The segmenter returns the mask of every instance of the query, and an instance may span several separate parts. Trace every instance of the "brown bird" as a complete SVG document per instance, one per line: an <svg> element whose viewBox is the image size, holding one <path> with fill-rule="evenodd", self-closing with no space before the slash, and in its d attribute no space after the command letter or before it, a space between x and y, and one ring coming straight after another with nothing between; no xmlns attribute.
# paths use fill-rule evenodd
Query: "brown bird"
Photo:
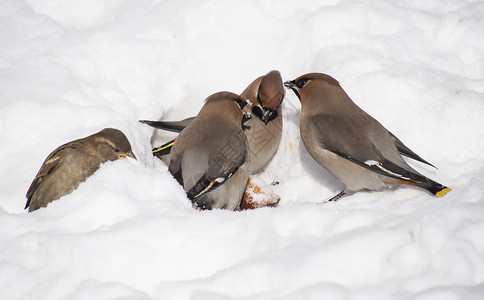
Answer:
<svg viewBox="0 0 484 300"><path fill-rule="evenodd" d="M195 207L201 209L223 208L230 210L238 209L248 180L249 173L247 164L249 157L247 140L243 132L244 124L248 117L241 108L247 104L242 98L235 94L227 92L219 92L208 97L203 107L195 118L178 136L174 142L169 165L169 171L182 186Z"/></svg>
<svg viewBox="0 0 484 300"><path fill-rule="evenodd" d="M310 73L301 76L294 80L285 82L285 86L292 89L301 102L302 108L300 122L300 131L305 147L313 158L342 182L345 186L344 190L329 201L336 200L345 194L349 194L362 190L379 190L394 184L406 184L420 187L437 196L443 196L451 189L422 175L407 164L403 159L401 154L426 164L433 166L416 154L406 146L376 120L356 105L345 92L337 81L329 75L318 73Z"/></svg>
<svg viewBox="0 0 484 300"><path fill-rule="evenodd" d="M119 130L110 128L106 128L99 132L84 138L72 141L61 146L56 149L47 157L33 181L26 195L27 201L25 209L29 208L29 212L45 207L51 202L74 191L77 187L98 169L102 163L115 160L129 156L136 159L131 149L131 145L125 135Z"/></svg>
<svg viewBox="0 0 484 300"><path fill-rule="evenodd" d="M250 101L253 105L245 107L243 111L250 111L255 116L246 123L248 130L244 131L246 135L249 144L250 154L249 167L252 174L259 173L270 161L277 151L282 135L283 122L282 111L282 102L285 95L285 91L280 73L274 69L267 74L256 79L241 93L241 97Z"/></svg>
<svg viewBox="0 0 484 300"><path fill-rule="evenodd" d="M276 152L282 136L283 121L282 114L282 102L285 95L285 91L280 73L274 69L267 74L259 77L252 82L240 95L243 99L248 100L249 104L243 108L243 112L251 112L254 117L245 123L247 128L244 131L248 141L250 153L249 166L249 171L253 174L260 172L270 161ZM194 118L188 118L181 121L168 122L166 121L155 121L141 120L140 122L144 123L156 128L170 131L179 132L183 130ZM153 149L154 155L166 155L170 153L173 140L161 146Z"/></svg>

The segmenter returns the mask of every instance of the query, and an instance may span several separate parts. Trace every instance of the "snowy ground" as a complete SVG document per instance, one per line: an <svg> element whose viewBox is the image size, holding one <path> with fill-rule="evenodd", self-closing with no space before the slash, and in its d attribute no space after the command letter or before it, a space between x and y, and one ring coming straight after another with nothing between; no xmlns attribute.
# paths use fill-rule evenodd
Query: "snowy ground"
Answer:
<svg viewBox="0 0 484 300"><path fill-rule="evenodd" d="M484 291L484 1L449 1L273 1L198 1L2 0L0 8L0 178L0 299L433 299L483 299ZM137 122L141 119L177 119L195 115L208 95L223 90L240 93L253 79L277 68L285 81L311 71L328 73L339 80L352 99L424 158L436 165L438 170L413 162L418 171L454 189L443 198L436 198L422 190L406 187L372 193L360 193L329 204L315 205L339 192L342 185L313 161L304 148L298 132L299 104L294 94L288 91L284 105L284 134L280 149L262 179L281 182L274 190L281 198L280 207L245 211L194 211L164 164L150 155L152 129ZM26 191L46 156L60 144L92 134L106 127L119 128L128 136L139 162L119 161L106 164L74 192L31 214L23 210Z"/></svg>

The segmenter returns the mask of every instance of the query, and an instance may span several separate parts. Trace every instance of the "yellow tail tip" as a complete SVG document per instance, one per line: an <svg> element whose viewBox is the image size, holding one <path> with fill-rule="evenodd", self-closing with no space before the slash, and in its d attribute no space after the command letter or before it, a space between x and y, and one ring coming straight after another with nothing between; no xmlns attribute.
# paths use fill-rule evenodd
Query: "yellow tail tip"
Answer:
<svg viewBox="0 0 484 300"><path fill-rule="evenodd" d="M450 191L451 191L451 188L447 187L439 191L435 194L436 196L441 197L443 196Z"/></svg>

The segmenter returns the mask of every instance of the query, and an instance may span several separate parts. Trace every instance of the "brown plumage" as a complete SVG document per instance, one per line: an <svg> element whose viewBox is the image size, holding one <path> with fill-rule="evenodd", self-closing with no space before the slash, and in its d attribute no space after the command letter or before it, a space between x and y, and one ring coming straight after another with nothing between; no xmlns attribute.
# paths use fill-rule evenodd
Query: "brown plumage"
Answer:
<svg viewBox="0 0 484 300"><path fill-rule="evenodd" d="M285 95L285 91L280 73L274 70L256 79L239 95L245 100L249 100L252 104L244 107L243 111L252 113L252 119L248 120L246 124L247 128L244 132L247 138L250 152L249 167L249 171L253 174L260 172L270 161L276 152L282 136L283 121L282 114L282 102ZM181 121L170 122L162 121L151 121L143 120L142 122L156 128L177 132L181 132L194 118L188 118ZM172 143L170 142L162 146L152 150L155 155L165 155L169 153Z"/></svg>
<svg viewBox="0 0 484 300"><path fill-rule="evenodd" d="M247 140L243 132L244 124L246 117L241 109L246 103L242 98L235 94L227 92L219 92L208 97L203 107L195 118L178 136L173 145L169 166L169 170L185 190L194 207L201 209L221 208L231 210L238 209L248 180L249 173L247 164L249 156Z"/></svg>
<svg viewBox="0 0 484 300"><path fill-rule="evenodd" d="M27 202L25 208L29 208L29 212L45 207L51 202L74 191L76 188L99 168L101 164L107 161L113 161L127 156L137 159L132 152L130 143L124 134L117 129L107 128L97 133L84 138L72 141L61 146L56 149L47 157L33 181L26 194Z"/></svg>
<svg viewBox="0 0 484 300"><path fill-rule="evenodd" d="M424 163L431 165L407 147L395 136L353 102L335 79L328 75L319 73L311 73L301 76L292 81L285 82L285 86L292 89L300 100L302 107L300 123L300 132L305 146L313 158L342 182L345 186L344 191L331 199L335 200L346 194L364 190L379 190L393 184L405 184L418 186L438 196L442 196L451 189L426 177L415 170L404 161L401 154Z"/></svg>
<svg viewBox="0 0 484 300"><path fill-rule="evenodd" d="M253 117L245 124L250 128L245 131L248 140L250 152L250 157L249 166L252 174L259 173L270 161L277 151L282 135L283 122L282 111L282 102L285 95L285 91L280 73L274 69L267 74L256 79L240 94L242 98L250 100L253 106L246 106L243 111L250 111Z"/></svg>

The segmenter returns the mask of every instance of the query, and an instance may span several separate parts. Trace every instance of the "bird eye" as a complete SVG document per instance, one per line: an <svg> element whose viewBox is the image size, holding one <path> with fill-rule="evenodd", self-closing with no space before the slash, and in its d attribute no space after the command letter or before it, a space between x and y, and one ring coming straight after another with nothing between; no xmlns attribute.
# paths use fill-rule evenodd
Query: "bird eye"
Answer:
<svg viewBox="0 0 484 300"><path fill-rule="evenodd" d="M116 152L120 152L120 149L116 148L113 150Z"/></svg>
<svg viewBox="0 0 484 300"><path fill-rule="evenodd" d="M297 88L301 88L305 86L307 84L308 80L305 78L301 78L303 79L298 80L296 83Z"/></svg>

